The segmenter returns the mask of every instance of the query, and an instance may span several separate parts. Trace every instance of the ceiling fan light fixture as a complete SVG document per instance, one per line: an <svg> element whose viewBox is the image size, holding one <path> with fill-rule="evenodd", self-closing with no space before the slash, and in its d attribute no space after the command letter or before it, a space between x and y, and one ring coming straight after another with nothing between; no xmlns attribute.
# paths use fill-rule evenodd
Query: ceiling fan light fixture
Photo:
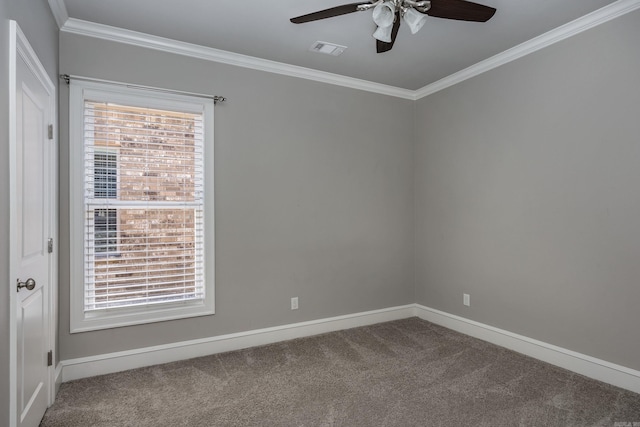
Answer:
<svg viewBox="0 0 640 427"><path fill-rule="evenodd" d="M377 4L373 9L372 16L373 14L373 21L380 27L391 27L394 21L395 11L395 4L391 1L385 1Z"/></svg>
<svg viewBox="0 0 640 427"><path fill-rule="evenodd" d="M465 0L369 0L363 4L364 0L360 0L360 2L345 4L291 18L290 21L295 24L310 22L358 12L372 10L372 17L377 27L372 36L377 39L376 46L376 53L383 53L391 50L395 42L402 19L414 35L425 25L427 16L461 21L486 22L494 16L496 9L491 7Z"/></svg>
<svg viewBox="0 0 640 427"><path fill-rule="evenodd" d="M383 42L390 43L392 38L392 26L388 26L384 27L378 26L376 30L373 34L373 37L378 40Z"/></svg>
<svg viewBox="0 0 640 427"><path fill-rule="evenodd" d="M405 11L403 15L403 19L408 26L412 34L415 34L423 27L427 20L426 16L415 9L411 7Z"/></svg>

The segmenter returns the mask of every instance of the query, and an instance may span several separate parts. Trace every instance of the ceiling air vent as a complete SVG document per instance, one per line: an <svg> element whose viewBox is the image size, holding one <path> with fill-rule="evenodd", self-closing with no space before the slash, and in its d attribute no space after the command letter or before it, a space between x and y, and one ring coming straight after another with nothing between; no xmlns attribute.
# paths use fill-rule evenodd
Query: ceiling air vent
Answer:
<svg viewBox="0 0 640 427"><path fill-rule="evenodd" d="M326 42L322 41L317 41L308 49L313 52L322 53L334 56L337 56L343 53L347 48L347 47Z"/></svg>

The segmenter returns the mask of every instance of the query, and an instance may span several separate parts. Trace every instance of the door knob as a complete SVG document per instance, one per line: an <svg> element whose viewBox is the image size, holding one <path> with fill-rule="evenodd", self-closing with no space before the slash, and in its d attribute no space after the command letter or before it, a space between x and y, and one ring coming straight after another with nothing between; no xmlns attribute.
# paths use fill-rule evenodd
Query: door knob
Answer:
<svg viewBox="0 0 640 427"><path fill-rule="evenodd" d="M35 288L36 284L35 280L33 278L29 278L26 282L21 282L20 279L17 279L17 290L18 292L21 288L25 288L28 290L32 290Z"/></svg>

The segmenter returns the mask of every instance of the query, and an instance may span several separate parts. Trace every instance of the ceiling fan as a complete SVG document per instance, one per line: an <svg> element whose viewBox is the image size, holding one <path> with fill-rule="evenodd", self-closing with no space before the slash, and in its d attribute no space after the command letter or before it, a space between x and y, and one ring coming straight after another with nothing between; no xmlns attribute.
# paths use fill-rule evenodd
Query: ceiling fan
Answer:
<svg viewBox="0 0 640 427"><path fill-rule="evenodd" d="M424 25L427 16L467 21L486 22L495 14L496 9L491 7L463 0L370 0L370 3L352 3L334 7L289 19L292 23L299 24L333 17L360 11L373 10L373 19L377 26L373 36L376 40L377 54L391 50L395 41L402 18L409 27L413 35Z"/></svg>

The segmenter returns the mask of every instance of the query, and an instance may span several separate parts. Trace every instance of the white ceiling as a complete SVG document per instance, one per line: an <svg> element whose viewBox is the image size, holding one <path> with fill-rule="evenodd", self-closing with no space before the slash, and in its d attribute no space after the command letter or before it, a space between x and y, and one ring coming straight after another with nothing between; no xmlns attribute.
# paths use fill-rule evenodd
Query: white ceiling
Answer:
<svg viewBox="0 0 640 427"><path fill-rule="evenodd" d="M303 24L291 24L289 18L348 3L356 0L244 0L57 0L64 3L69 17L274 61L337 74L411 90L416 90L614 2L609 0L475 0L498 9L493 18L485 23L465 22L429 17L424 27L415 35L411 35L405 24L401 26L394 48L389 52L377 54L372 36L375 26L371 19L371 12L360 12ZM318 40L349 46L344 53L337 57L309 52L309 47Z"/></svg>

